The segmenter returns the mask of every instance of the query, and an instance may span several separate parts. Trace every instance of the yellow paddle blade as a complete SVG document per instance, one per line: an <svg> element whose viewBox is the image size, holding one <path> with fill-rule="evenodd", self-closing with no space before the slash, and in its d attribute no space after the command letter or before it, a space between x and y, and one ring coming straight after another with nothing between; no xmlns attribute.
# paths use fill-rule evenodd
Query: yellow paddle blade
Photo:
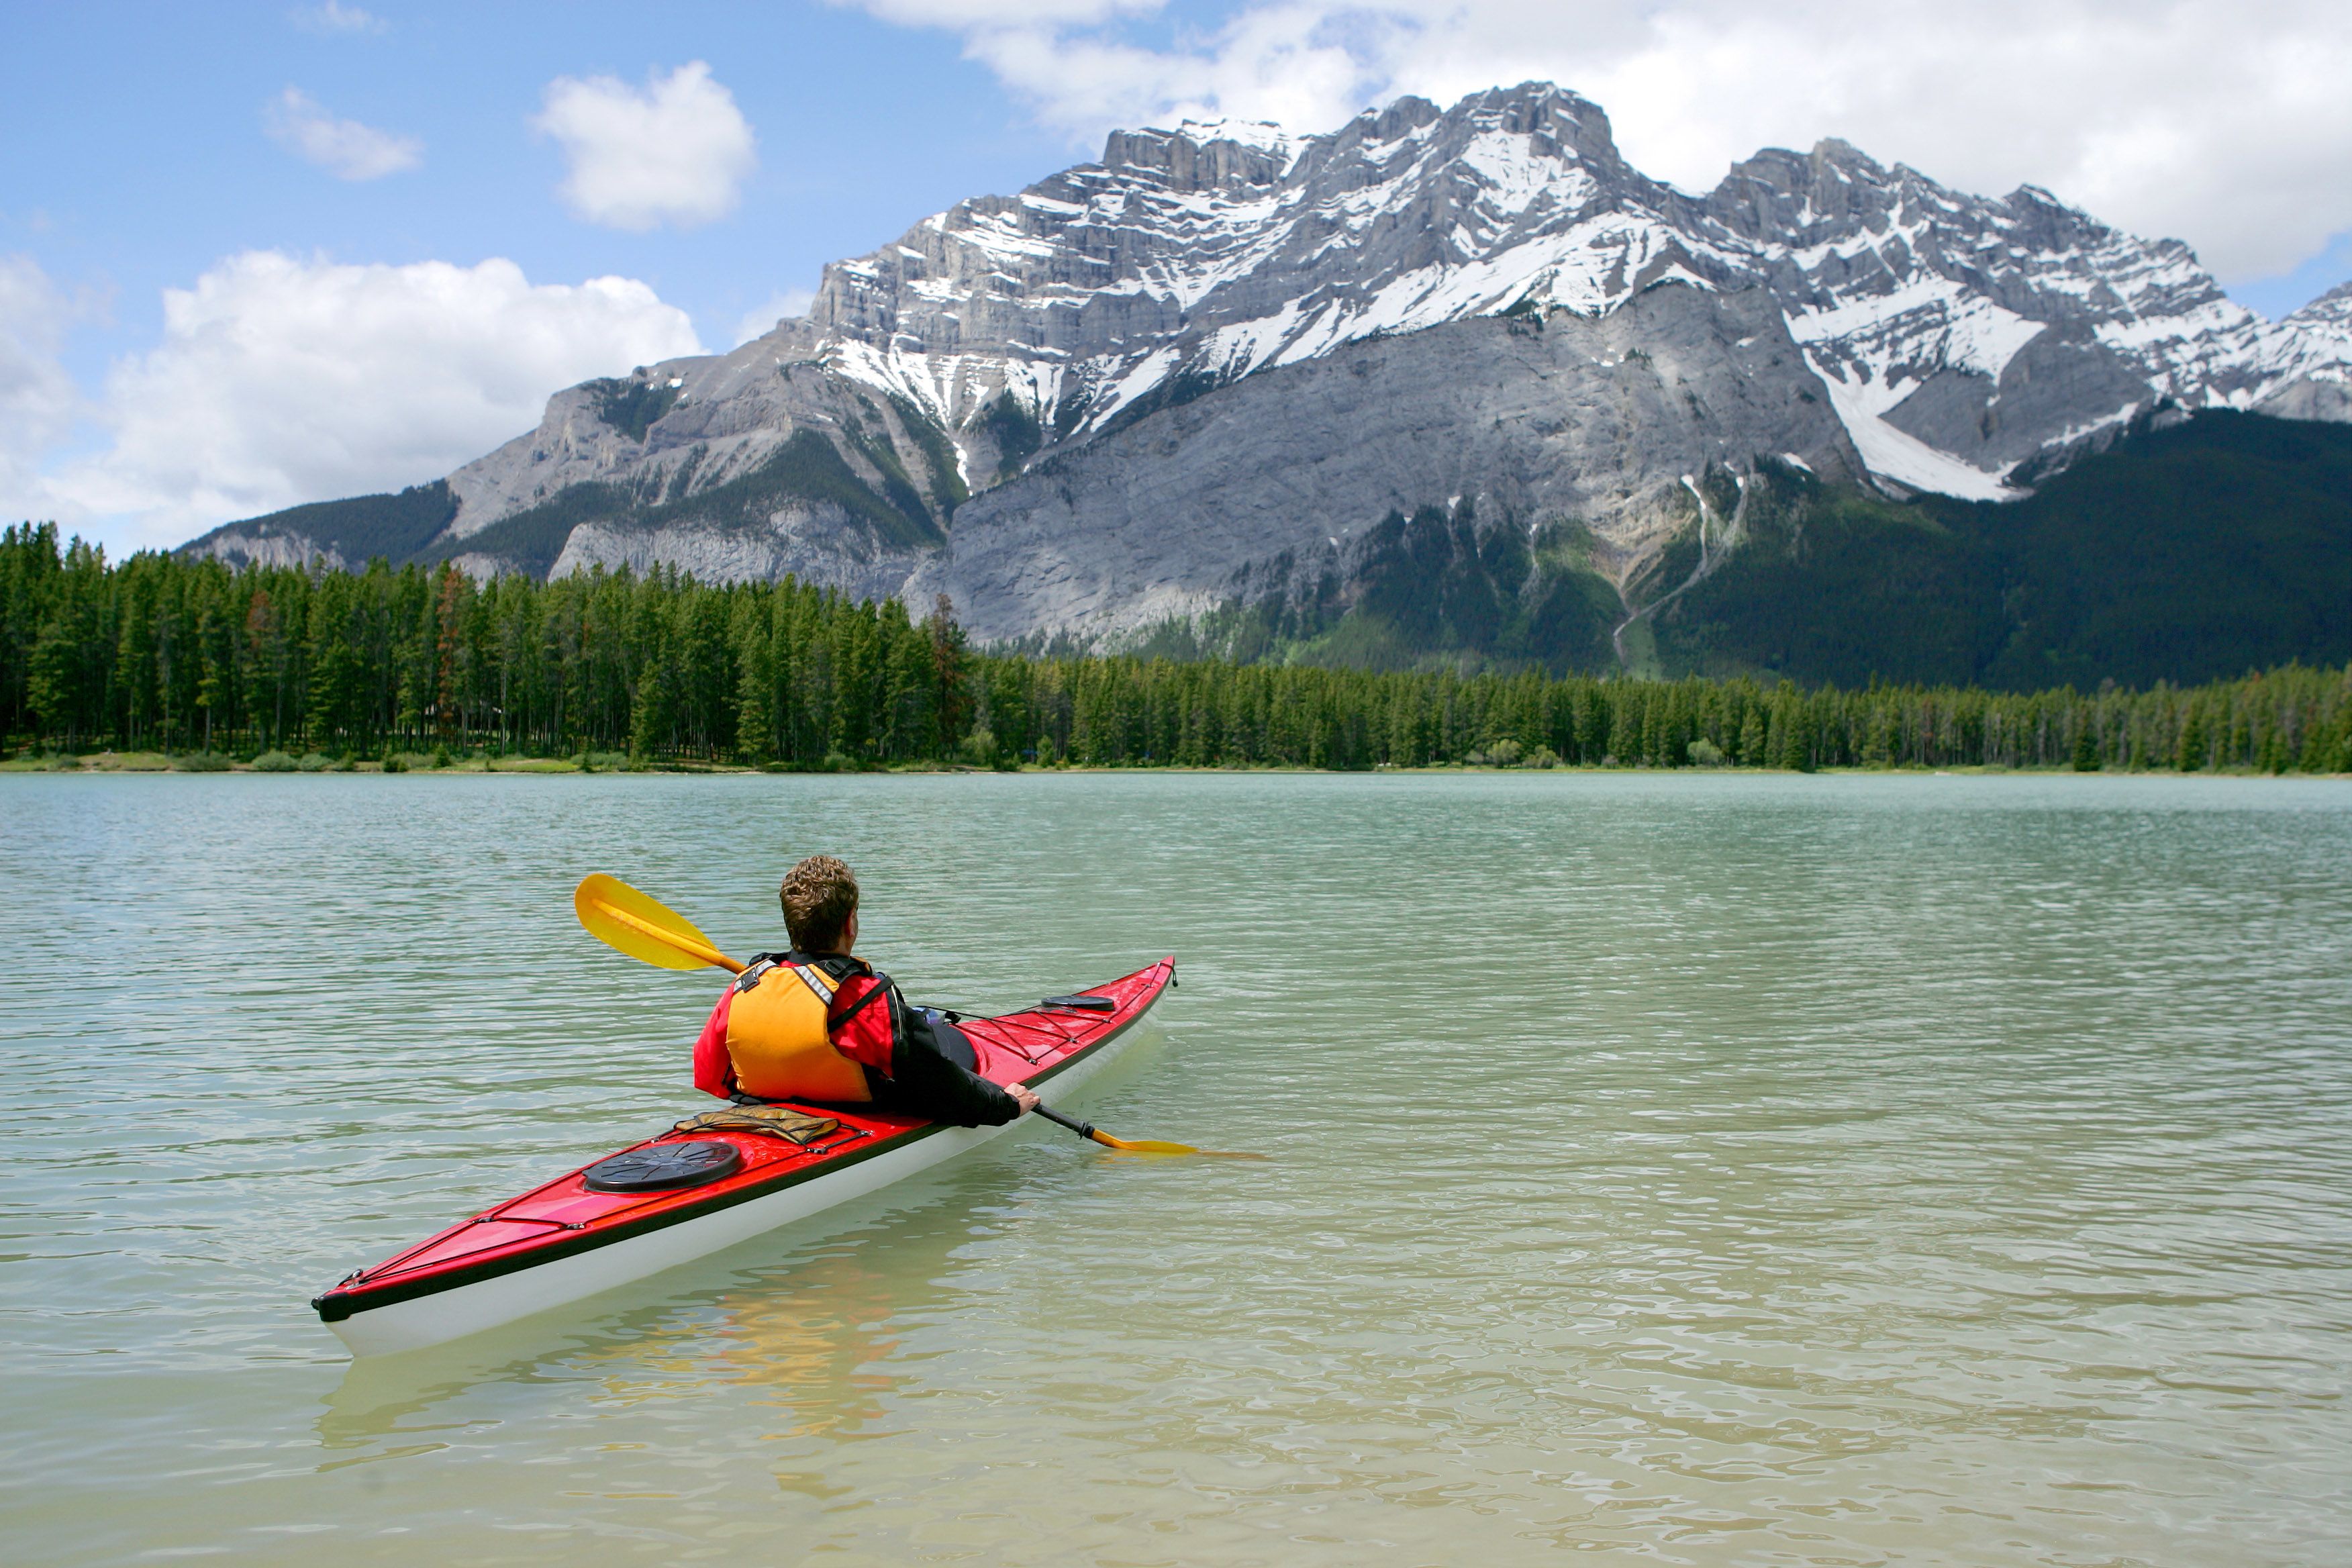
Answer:
<svg viewBox="0 0 2352 1568"><path fill-rule="evenodd" d="M738 973L744 966L723 954L696 926L652 898L611 876L593 874L583 879L575 892L575 910L583 926L593 935L627 955L661 968L683 971L715 965Z"/></svg>
<svg viewBox="0 0 2352 1568"><path fill-rule="evenodd" d="M1265 1155L1255 1153L1203 1150L1171 1142L1120 1139L1097 1131L1090 1134L1094 1142L1124 1152L1163 1155L1182 1155L1254 1159L1265 1159Z"/></svg>

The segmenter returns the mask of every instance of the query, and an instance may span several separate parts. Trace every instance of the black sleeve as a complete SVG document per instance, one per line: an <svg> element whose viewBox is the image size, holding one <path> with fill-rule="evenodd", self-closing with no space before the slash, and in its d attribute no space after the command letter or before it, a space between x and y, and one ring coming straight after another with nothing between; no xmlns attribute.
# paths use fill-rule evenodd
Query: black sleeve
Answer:
<svg viewBox="0 0 2352 1568"><path fill-rule="evenodd" d="M1021 1115L1019 1103L997 1085L972 1073L942 1054L923 1015L902 1001L894 992L891 1000L894 1037L891 1075L896 1106L929 1119L960 1126L1002 1125Z"/></svg>

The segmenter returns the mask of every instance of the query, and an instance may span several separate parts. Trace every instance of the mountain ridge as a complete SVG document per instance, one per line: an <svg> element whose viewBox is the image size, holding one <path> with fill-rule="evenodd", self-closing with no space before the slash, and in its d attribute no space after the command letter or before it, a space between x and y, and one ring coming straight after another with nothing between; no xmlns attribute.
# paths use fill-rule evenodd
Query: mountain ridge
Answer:
<svg viewBox="0 0 2352 1568"><path fill-rule="evenodd" d="M1474 94L1448 109L1405 98L1318 137L1238 121L1111 133L1102 160L931 216L873 253L830 265L809 312L728 353L672 362L556 394L540 427L448 476L449 523L420 549L480 573L673 564L719 579L793 574L859 594L951 595L982 637L1074 637L1093 647L1271 592L1310 595L1360 571L1382 519L1461 500L1535 534L1572 525L1631 614L1643 576L1702 521L1708 476L1742 484L1775 463L1885 496L2011 500L2135 426L2210 407L2331 421L2352 418L2352 289L2273 324L2231 303L2181 243L2124 235L2030 184L1998 199L1969 195L1838 142L1756 153L1700 196L1654 181L1623 160L1599 105L1544 83ZM294 549L301 531L279 514L220 529L186 547L238 560Z"/></svg>

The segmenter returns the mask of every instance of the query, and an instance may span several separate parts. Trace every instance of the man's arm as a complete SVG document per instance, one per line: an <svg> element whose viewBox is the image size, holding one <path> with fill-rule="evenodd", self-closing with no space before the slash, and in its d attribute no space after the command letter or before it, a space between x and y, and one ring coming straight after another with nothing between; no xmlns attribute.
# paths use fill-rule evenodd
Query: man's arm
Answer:
<svg viewBox="0 0 2352 1568"><path fill-rule="evenodd" d="M1002 1125L1036 1106L1035 1093L1018 1086L1008 1089L977 1076L940 1052L929 1028L892 986L890 993L859 1007L835 1039L844 1053L884 1074L891 1082L898 1108L935 1120L962 1126ZM858 978L844 984L845 1004L856 1006L874 982Z"/></svg>
<svg viewBox="0 0 2352 1568"><path fill-rule="evenodd" d="M1036 1096L1025 1089L1010 1090L974 1074L940 1053L928 1028L917 1022L901 1031L890 1078L909 1108L931 1119L962 1126L1000 1125L1013 1121L1036 1103Z"/></svg>

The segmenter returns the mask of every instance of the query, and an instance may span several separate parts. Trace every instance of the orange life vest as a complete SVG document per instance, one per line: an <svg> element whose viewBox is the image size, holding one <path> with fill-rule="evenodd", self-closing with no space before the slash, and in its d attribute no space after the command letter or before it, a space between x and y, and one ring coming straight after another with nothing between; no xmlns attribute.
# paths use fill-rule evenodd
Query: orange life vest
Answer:
<svg viewBox="0 0 2352 1568"><path fill-rule="evenodd" d="M835 1047L831 1033L840 1021L831 1016L838 984L815 966L760 959L745 970L733 987L725 1042L741 1092L761 1099L864 1103L873 1097L864 1067ZM869 996L887 987L879 978Z"/></svg>

